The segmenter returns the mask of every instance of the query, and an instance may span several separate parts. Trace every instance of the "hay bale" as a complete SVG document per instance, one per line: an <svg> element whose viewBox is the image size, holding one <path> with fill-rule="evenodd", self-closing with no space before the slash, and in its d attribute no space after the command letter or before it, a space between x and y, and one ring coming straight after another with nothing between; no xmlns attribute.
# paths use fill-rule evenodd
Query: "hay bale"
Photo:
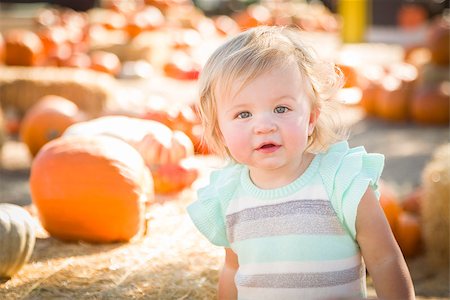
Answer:
<svg viewBox="0 0 450 300"><path fill-rule="evenodd" d="M91 116L98 116L106 106L108 101L113 100L114 90L117 85L116 80L108 74L86 69L65 68L51 67L1 67L0 76L0 104L5 109L11 107L22 117L28 109L42 97L50 94L61 96L70 100L77 104L79 108Z"/></svg>
<svg viewBox="0 0 450 300"><path fill-rule="evenodd" d="M423 234L426 250L426 255L430 265L437 269L444 268L448 273L449 259L449 234L450 194L450 143L439 146L435 151L431 160L425 167L422 174L423 196L421 211L423 226Z"/></svg>
<svg viewBox="0 0 450 300"><path fill-rule="evenodd" d="M150 218L148 235L128 243L105 244L67 243L49 237L36 222L38 235L34 252L29 263L24 266L14 278L0 285L0 299L150 299L161 300L184 299L215 299L219 272L223 259L223 249L212 245L198 232L186 214L186 205L192 201L193 191L186 191L167 203L151 205L149 213Z"/></svg>

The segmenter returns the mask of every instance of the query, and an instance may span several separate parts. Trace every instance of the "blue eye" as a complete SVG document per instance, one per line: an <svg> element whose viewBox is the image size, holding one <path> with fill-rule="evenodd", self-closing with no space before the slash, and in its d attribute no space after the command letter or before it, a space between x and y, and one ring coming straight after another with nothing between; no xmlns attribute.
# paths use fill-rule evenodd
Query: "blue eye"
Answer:
<svg viewBox="0 0 450 300"><path fill-rule="evenodd" d="M242 119L249 118L251 115L251 113L246 111L245 112L241 112L237 114L237 118Z"/></svg>
<svg viewBox="0 0 450 300"><path fill-rule="evenodd" d="M283 106L279 106L275 108L274 111L276 113L286 113L289 109L287 107Z"/></svg>

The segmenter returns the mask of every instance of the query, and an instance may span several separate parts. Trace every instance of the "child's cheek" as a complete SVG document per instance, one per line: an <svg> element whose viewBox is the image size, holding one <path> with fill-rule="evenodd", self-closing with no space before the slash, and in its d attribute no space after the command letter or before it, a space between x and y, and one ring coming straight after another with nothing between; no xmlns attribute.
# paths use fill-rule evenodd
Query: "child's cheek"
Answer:
<svg viewBox="0 0 450 300"><path fill-rule="evenodd" d="M223 132L225 142L228 149L230 153L236 161L242 162L243 158L245 158L247 153L251 147L251 143L250 136L246 135L242 129L236 128L230 128Z"/></svg>

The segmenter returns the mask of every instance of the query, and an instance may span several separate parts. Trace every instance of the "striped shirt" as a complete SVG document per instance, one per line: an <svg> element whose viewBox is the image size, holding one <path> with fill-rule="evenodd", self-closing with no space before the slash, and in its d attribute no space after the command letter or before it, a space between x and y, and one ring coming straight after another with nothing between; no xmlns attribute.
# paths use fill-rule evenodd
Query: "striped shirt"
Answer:
<svg viewBox="0 0 450 300"><path fill-rule="evenodd" d="M266 190L259 189L250 181L248 169L244 166L233 166L213 175L209 187L199 191L199 200L188 208L189 214L201 232L215 244L231 248L238 255L239 267L235 279L239 299L320 299L362 297L366 297L365 267L355 237L355 224L357 206L362 195L369 184L375 187L382 165L378 165L378 171L368 170L357 173L352 172L354 179L342 181L350 183L348 187L340 189L330 189L329 184L339 184L342 180L335 180L331 183L326 182L323 169L327 169L327 156L334 151L332 147L327 153L317 155L303 174L293 182L281 188ZM373 159L365 157L366 163L358 164L363 168L375 166ZM342 159L353 151L345 144L342 152ZM337 168L332 177L337 178L341 173ZM373 155L362 152L360 157ZM336 195L341 190L346 193Z"/></svg>

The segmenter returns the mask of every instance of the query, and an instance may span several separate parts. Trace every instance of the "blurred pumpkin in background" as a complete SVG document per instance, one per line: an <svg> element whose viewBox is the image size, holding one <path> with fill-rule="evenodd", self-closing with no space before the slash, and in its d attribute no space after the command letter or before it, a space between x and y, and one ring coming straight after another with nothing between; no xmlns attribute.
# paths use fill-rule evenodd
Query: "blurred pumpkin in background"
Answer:
<svg viewBox="0 0 450 300"><path fill-rule="evenodd" d="M413 30L425 23L428 17L428 14L424 6L419 3L409 3L405 1L407 3L403 3L397 13L397 21L399 26L404 29L409 30Z"/></svg>
<svg viewBox="0 0 450 300"><path fill-rule="evenodd" d="M151 176L142 158L134 148L125 142L113 137L101 136L65 136L54 140L44 146L32 163L30 179L30 188L32 200L38 211L39 218L44 229L48 231L51 236L67 241L110 242L128 241L143 230L146 205L153 200L154 194Z"/></svg>
<svg viewBox="0 0 450 300"><path fill-rule="evenodd" d="M239 26L241 30L244 30L261 25L270 25L272 22L272 15L269 9L262 5L258 4L251 4L245 9L234 14L232 17L236 22Z"/></svg>
<svg viewBox="0 0 450 300"><path fill-rule="evenodd" d="M356 86L358 83L358 75L357 71L354 66L343 64L337 64L337 66L340 70L344 76L344 84L343 88L347 88Z"/></svg>
<svg viewBox="0 0 450 300"><path fill-rule="evenodd" d="M29 30L23 29L10 29L5 32L5 65L26 66L32 66L41 65L45 59L45 55L43 43L36 33Z"/></svg>
<svg viewBox="0 0 450 300"><path fill-rule="evenodd" d="M373 64L375 65L369 65L363 66L358 77L358 86L360 86L362 91L362 95L360 103L360 106L364 109L367 114L372 115L376 115L376 106L378 99L378 95L381 89L381 83L382 79L386 76L386 70L380 65Z"/></svg>
<svg viewBox="0 0 450 300"><path fill-rule="evenodd" d="M429 28L429 32L427 38L427 46L429 47L431 54L431 61L436 64L448 66L450 63L450 14L447 13L441 16L436 17L432 22Z"/></svg>
<svg viewBox="0 0 450 300"><path fill-rule="evenodd" d="M71 125L84 119L84 116L75 103L65 98L54 95L47 95L42 98L27 111L20 125L20 138L27 146L33 158L44 144L62 135L65 130Z"/></svg>
<svg viewBox="0 0 450 300"><path fill-rule="evenodd" d="M86 69L91 67L91 59L89 55L85 53L79 52L78 53L74 53L69 57L67 59L63 60L60 62L60 66L65 67L79 68L83 68Z"/></svg>
<svg viewBox="0 0 450 300"><path fill-rule="evenodd" d="M215 26L218 33L225 36L230 36L238 34L240 32L240 28L238 24L234 19L227 15L218 15L218 16L211 17L213 21Z"/></svg>
<svg viewBox="0 0 450 300"><path fill-rule="evenodd" d="M135 11L128 19L127 25L126 25L125 29L130 37L131 38L135 37L141 33L145 31L150 31L162 27L165 23L165 18L161 11L156 6L146 5L145 8Z"/></svg>
<svg viewBox="0 0 450 300"><path fill-rule="evenodd" d="M395 77L392 75L388 75L382 79L380 89L377 95L376 110L376 115L382 118L393 121L405 121L408 117L409 114L408 109L409 104L408 91L404 83L400 79Z"/></svg>
<svg viewBox="0 0 450 300"><path fill-rule="evenodd" d="M412 257L419 253L421 249L422 237L421 223L418 216L408 212L404 211L398 215L398 217L395 230L394 235L400 248L402 252L405 257Z"/></svg>
<svg viewBox="0 0 450 300"><path fill-rule="evenodd" d="M390 226L392 231L395 232L397 224L398 217L402 211L402 208L399 201L397 196L391 186L384 181L380 181L379 188L380 193L380 197L379 201L388 222Z"/></svg>
<svg viewBox="0 0 450 300"><path fill-rule="evenodd" d="M419 123L427 124L448 125L450 121L450 81L445 81L440 84L435 85L423 86L416 89L412 98L411 105L411 115L413 120Z"/></svg>
<svg viewBox="0 0 450 300"><path fill-rule="evenodd" d="M96 50L91 52L90 56L91 62L90 68L93 70L106 73L116 77L119 73L122 65L118 56L114 53L100 50Z"/></svg>
<svg viewBox="0 0 450 300"><path fill-rule="evenodd" d="M404 62L398 62L391 64L387 67L388 73L401 81L405 90L407 99L410 99L413 93L413 91L417 83L419 74L417 67L411 64Z"/></svg>
<svg viewBox="0 0 450 300"><path fill-rule="evenodd" d="M170 57L168 61L164 64L163 68L165 75L171 78L181 80L196 80L198 79L201 67L199 63L198 63L190 56L188 54L181 51L175 51Z"/></svg>
<svg viewBox="0 0 450 300"><path fill-rule="evenodd" d="M44 48L45 55L47 59L47 64L54 65L59 64L59 61L64 60L70 57L72 50L69 43L67 39L67 32L64 27L60 26L54 26L50 27L44 27L40 29L37 33L43 44Z"/></svg>

